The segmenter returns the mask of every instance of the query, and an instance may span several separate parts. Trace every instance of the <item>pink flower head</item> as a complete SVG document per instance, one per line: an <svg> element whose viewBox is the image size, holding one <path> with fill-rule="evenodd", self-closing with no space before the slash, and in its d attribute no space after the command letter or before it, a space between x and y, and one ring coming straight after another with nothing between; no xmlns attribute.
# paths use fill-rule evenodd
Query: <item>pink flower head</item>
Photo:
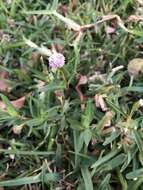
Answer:
<svg viewBox="0 0 143 190"><path fill-rule="evenodd" d="M49 59L49 65L50 67L55 69L56 68L62 68L64 66L65 62L65 58L63 54L59 53L54 53L49 57L48 61Z"/></svg>

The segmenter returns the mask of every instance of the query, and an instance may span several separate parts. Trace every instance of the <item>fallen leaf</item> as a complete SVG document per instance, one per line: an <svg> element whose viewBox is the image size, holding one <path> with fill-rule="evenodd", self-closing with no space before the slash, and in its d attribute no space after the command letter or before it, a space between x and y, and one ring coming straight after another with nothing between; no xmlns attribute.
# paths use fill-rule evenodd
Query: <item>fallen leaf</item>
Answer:
<svg viewBox="0 0 143 190"><path fill-rule="evenodd" d="M129 74L135 78L136 78L141 74L143 73L143 59L141 58L134 58L136 59L132 59L129 63L128 66L128 70Z"/></svg>
<svg viewBox="0 0 143 190"><path fill-rule="evenodd" d="M88 80L87 78L88 77L84 75L80 75L80 80L79 78L78 86L81 85L82 85L86 84Z"/></svg>
<svg viewBox="0 0 143 190"><path fill-rule="evenodd" d="M57 51L58 52L63 54L64 52L64 46L60 44L55 44L55 47Z"/></svg>
<svg viewBox="0 0 143 190"><path fill-rule="evenodd" d="M68 12L68 6L64 5L61 5L59 8L64 16L66 16Z"/></svg>
<svg viewBox="0 0 143 190"><path fill-rule="evenodd" d="M128 19L128 21L136 22L143 21L143 16L135 15L131 15Z"/></svg>
<svg viewBox="0 0 143 190"><path fill-rule="evenodd" d="M73 43L74 44L78 44L81 39L83 35L83 33L84 32L81 31L77 32L76 37Z"/></svg>
<svg viewBox="0 0 143 190"><path fill-rule="evenodd" d="M45 82L40 80L38 82L38 87L41 91L44 87L45 85Z"/></svg>
<svg viewBox="0 0 143 190"><path fill-rule="evenodd" d="M18 135L22 133L21 132L25 125L21 124L23 125L18 125L14 126L12 130L13 130L13 133Z"/></svg>
<svg viewBox="0 0 143 190"><path fill-rule="evenodd" d="M77 4L78 4L77 0L71 0L71 6L72 10L75 10L77 8Z"/></svg>
<svg viewBox="0 0 143 190"><path fill-rule="evenodd" d="M85 106L85 104L83 103L86 98L86 95L85 97L81 90L80 86L86 84L88 81L87 76L83 75L79 75L79 81L77 85L76 86L76 91L77 91L80 98L81 104L81 109L84 110Z"/></svg>
<svg viewBox="0 0 143 190"><path fill-rule="evenodd" d="M60 102L63 107L64 104L64 98L65 100L64 93L60 90L56 90L55 93L56 97Z"/></svg>
<svg viewBox="0 0 143 190"><path fill-rule="evenodd" d="M9 156L11 160L14 160L15 159L15 155L14 154L10 154ZM13 148L9 147L8 146L8 150L11 150Z"/></svg>
<svg viewBox="0 0 143 190"><path fill-rule="evenodd" d="M10 101L11 103L14 107L19 109L23 107L25 102L25 98L26 100L25 96L23 97L22 97L16 100L12 101ZM0 107L3 111L7 111L7 109L5 103L2 101L0 101Z"/></svg>
<svg viewBox="0 0 143 190"><path fill-rule="evenodd" d="M9 77L9 73L7 71L3 70L4 71L0 72L0 91L9 91L10 87L10 86L6 79L10 78Z"/></svg>
<svg viewBox="0 0 143 190"><path fill-rule="evenodd" d="M14 101L11 101L11 102L14 107L19 109L23 107L25 102L25 98L26 100L25 96L23 97L22 97Z"/></svg>
<svg viewBox="0 0 143 190"><path fill-rule="evenodd" d="M130 145L134 142L133 137L129 134L124 134L123 139L123 143L128 143L126 144Z"/></svg>
<svg viewBox="0 0 143 190"><path fill-rule="evenodd" d="M104 111L107 111L108 109L104 100L104 98L107 96L104 95L96 94L94 98L95 102L97 108L101 108L103 112Z"/></svg>
<svg viewBox="0 0 143 190"><path fill-rule="evenodd" d="M113 115L111 111L108 111L106 112L104 117L105 117L104 123L104 127L110 127L111 125L111 120L113 116Z"/></svg>
<svg viewBox="0 0 143 190"><path fill-rule="evenodd" d="M1 143L0 145L0 149L3 149L3 145ZM1 156L1 151L0 154Z"/></svg>
<svg viewBox="0 0 143 190"><path fill-rule="evenodd" d="M40 54L37 52L32 52L32 56L31 57L32 61L38 61L40 58Z"/></svg>
<svg viewBox="0 0 143 190"><path fill-rule="evenodd" d="M11 18L8 18L8 24L10 28L14 28L16 24L15 25L15 20Z"/></svg>

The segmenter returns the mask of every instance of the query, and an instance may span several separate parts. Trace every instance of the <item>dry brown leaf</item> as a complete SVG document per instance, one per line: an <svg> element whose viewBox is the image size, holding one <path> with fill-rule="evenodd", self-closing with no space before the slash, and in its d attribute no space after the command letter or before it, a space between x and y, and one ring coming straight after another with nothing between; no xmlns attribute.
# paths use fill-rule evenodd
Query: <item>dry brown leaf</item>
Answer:
<svg viewBox="0 0 143 190"><path fill-rule="evenodd" d="M87 78L88 77L84 75L80 75L80 80L79 78L78 86L86 84L88 80Z"/></svg>
<svg viewBox="0 0 143 190"><path fill-rule="evenodd" d="M143 73L143 59L141 58L134 58L136 59L132 59L129 63L128 66L128 70L129 74L135 78L136 78L141 74Z"/></svg>
<svg viewBox="0 0 143 190"><path fill-rule="evenodd" d="M22 97L16 100L12 101L11 102L11 103L14 107L19 109L23 107L25 102L25 98L26 100L25 96L23 97ZM5 103L2 101L0 101L0 107L3 111L7 111L7 109Z"/></svg>
<svg viewBox="0 0 143 190"><path fill-rule="evenodd" d="M11 18L8 18L8 23L9 27L14 28L16 24L15 25L15 20Z"/></svg>
<svg viewBox="0 0 143 190"><path fill-rule="evenodd" d="M14 101L11 101L11 102L14 107L19 109L23 107L25 102L25 98L26 100L25 96L22 97Z"/></svg>
<svg viewBox="0 0 143 190"><path fill-rule="evenodd" d="M83 75L79 75L79 81L77 85L76 84L76 89L80 98L81 104L81 109L84 110L85 106L85 104L83 103L86 98L86 95L85 97L81 90L80 86L85 84L89 81L88 80L87 76Z"/></svg>
<svg viewBox="0 0 143 190"><path fill-rule="evenodd" d="M111 125L111 120L113 116L113 115L111 111L107 111L105 114L105 116L104 127L110 127Z"/></svg>
<svg viewBox="0 0 143 190"><path fill-rule="evenodd" d="M71 6L72 10L75 10L77 8L77 4L78 4L77 0L71 0Z"/></svg>
<svg viewBox="0 0 143 190"><path fill-rule="evenodd" d="M68 12L68 6L64 5L60 5L60 7L59 8L63 15L66 16Z"/></svg>
<svg viewBox="0 0 143 190"><path fill-rule="evenodd" d="M10 86L6 79L10 78L9 77L9 73L7 71L3 70L4 71L0 72L0 91L9 91L10 87Z"/></svg>
<svg viewBox="0 0 143 190"><path fill-rule="evenodd" d="M128 19L128 21L136 22L143 21L143 16L135 15L131 15Z"/></svg>
<svg viewBox="0 0 143 190"><path fill-rule="evenodd" d="M63 54L64 52L64 46L60 44L56 44L55 47L57 51L58 52Z"/></svg>
<svg viewBox="0 0 143 190"><path fill-rule="evenodd" d="M44 87L45 85L45 82L40 80L38 82L38 87L41 91Z"/></svg>
<svg viewBox="0 0 143 190"><path fill-rule="evenodd" d="M10 159L13 160L15 159L15 155L13 154L9 154ZM11 150L12 148L13 147L8 147L8 150Z"/></svg>
<svg viewBox="0 0 143 190"><path fill-rule="evenodd" d="M13 132L13 133L18 135L22 133L21 132L25 125L23 124L21 125L17 125L12 128Z"/></svg>
<svg viewBox="0 0 143 190"><path fill-rule="evenodd" d="M101 108L103 112L104 111L107 111L108 109L104 100L104 98L107 96L104 95L96 94L94 98L95 102L97 108Z"/></svg>
<svg viewBox="0 0 143 190"><path fill-rule="evenodd" d="M3 149L3 145L1 143L0 145L0 149ZM1 156L1 151L0 154Z"/></svg>
<svg viewBox="0 0 143 190"><path fill-rule="evenodd" d="M64 98L65 100L64 93L60 90L56 90L55 93L56 97L60 102L63 107L64 104Z"/></svg>

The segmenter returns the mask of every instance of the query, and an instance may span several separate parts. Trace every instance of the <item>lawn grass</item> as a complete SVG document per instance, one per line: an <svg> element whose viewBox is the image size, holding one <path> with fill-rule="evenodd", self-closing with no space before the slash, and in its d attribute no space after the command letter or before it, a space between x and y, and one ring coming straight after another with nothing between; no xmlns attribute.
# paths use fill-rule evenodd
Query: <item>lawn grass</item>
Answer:
<svg viewBox="0 0 143 190"><path fill-rule="evenodd" d="M0 186L7 190L44 190L48 189L55 190L143 190L143 108L142 102L143 96L143 86L142 69L139 76L132 78L127 65L133 58L143 58L143 20L138 18L133 19L132 15L143 17L143 6L136 0L91 0L87 1L77 0L66 1L30 0L0 0L0 82L0 123ZM56 70L49 67L47 51L51 49L65 55L65 66Z"/></svg>

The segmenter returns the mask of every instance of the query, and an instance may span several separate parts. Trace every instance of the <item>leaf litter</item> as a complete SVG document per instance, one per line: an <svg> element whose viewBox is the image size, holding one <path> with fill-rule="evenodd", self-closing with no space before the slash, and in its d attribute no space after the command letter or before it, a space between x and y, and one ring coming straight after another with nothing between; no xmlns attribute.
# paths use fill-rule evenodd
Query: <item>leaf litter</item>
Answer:
<svg viewBox="0 0 143 190"><path fill-rule="evenodd" d="M9 12L11 18L15 19L11 26L7 26L4 20L0 26L2 28L9 27L15 31L9 34L10 41L6 35L2 42L4 47L0 50L4 65L2 66L13 70L13 66L16 62L17 71L10 79L7 71L0 72L0 88L2 100L0 100L0 106L1 110L0 117L1 126L0 127L1 133L0 137L2 161L2 174L7 170L7 174L0 184L2 186L10 186L25 185L24 187L19 186L20 189L26 188L35 189L49 188L58 189L93 189L95 185L100 189L129 189L133 184L133 189L136 190L142 185L142 143L143 139L142 128L142 76L142 52L140 49L142 42L142 15L137 14L135 7L141 8L142 1L130 1L120 2L106 1L88 2L82 3L74 0L69 3L63 4L53 0L53 4L47 4L44 11L40 9L46 5L38 3L31 5L26 2L11 2L12 8L7 8L3 2L1 7L4 17L7 17L5 12ZM56 56L52 54L56 53L65 54L66 59L66 63L54 70L49 67L47 63L47 57L52 56L51 64L59 63ZM27 18L23 19L21 14L17 19L17 10L22 8L22 12ZM29 69L24 72L24 77L20 77L20 71L25 67ZM15 88L11 88L10 80L14 80L17 85ZM55 175L55 171L60 174L60 179ZM134 78L128 85L129 77ZM25 120L28 127L25 128ZM72 74L72 80L69 79ZM8 162L8 168L5 167ZM25 37L22 39L23 33Z"/></svg>

